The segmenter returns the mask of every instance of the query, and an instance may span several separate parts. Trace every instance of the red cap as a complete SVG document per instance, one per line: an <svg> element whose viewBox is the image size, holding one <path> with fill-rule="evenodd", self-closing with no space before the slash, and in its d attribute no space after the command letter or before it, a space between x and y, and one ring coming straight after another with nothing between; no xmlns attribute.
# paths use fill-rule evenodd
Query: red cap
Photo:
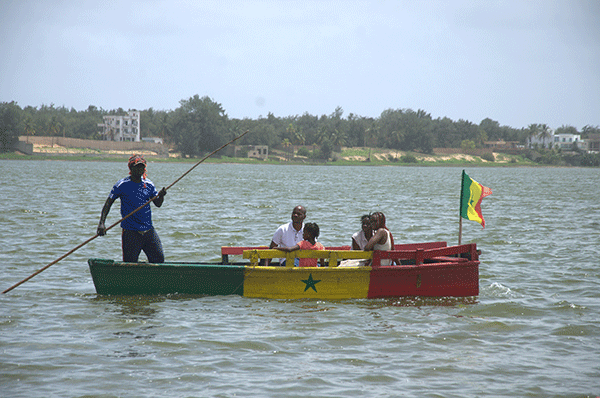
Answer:
<svg viewBox="0 0 600 398"><path fill-rule="evenodd" d="M142 164L146 165L146 161L141 155L133 154L129 159L128 165L130 169L131 168L138 164Z"/></svg>

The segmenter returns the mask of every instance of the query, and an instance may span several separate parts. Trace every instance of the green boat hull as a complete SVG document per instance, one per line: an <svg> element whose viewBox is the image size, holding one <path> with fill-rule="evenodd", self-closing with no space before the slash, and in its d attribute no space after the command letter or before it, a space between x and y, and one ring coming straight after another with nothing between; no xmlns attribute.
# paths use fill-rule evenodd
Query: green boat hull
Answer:
<svg viewBox="0 0 600 398"><path fill-rule="evenodd" d="M245 266L239 265L205 264L169 264L125 263L103 259L89 259L88 262L94 283L98 294L111 295L162 294L226 295L236 294L243 295L244 275Z"/></svg>

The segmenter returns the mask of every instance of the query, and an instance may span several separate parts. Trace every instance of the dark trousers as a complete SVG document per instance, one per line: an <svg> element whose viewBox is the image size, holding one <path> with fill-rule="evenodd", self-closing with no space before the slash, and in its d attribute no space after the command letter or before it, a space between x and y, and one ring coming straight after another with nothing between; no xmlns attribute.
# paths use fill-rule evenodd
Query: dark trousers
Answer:
<svg viewBox="0 0 600 398"><path fill-rule="evenodd" d="M127 230L122 229L122 242L123 262L137 262L141 251L143 251L146 255L149 263L164 263L164 255L162 245L158 235L154 228L144 232Z"/></svg>

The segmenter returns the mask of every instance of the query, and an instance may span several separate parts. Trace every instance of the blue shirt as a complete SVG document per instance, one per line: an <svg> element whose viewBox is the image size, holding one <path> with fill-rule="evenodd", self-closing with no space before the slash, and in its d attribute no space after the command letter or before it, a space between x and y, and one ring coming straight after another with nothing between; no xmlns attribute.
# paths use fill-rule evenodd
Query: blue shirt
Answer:
<svg viewBox="0 0 600 398"><path fill-rule="evenodd" d="M114 199L120 198L121 204L121 215L123 218L158 194L157 190L153 183L148 179L143 178L140 183L133 182L129 176L122 179L116 183L109 194L109 198ZM126 230L145 231L149 230L153 228L151 214L150 203L126 219L121 222L121 227Z"/></svg>

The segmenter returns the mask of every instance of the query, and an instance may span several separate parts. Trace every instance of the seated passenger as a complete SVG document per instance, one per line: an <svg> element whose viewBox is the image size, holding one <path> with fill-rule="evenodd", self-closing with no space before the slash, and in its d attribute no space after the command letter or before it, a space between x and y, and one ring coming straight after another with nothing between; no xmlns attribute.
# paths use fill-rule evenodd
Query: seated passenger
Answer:
<svg viewBox="0 0 600 398"><path fill-rule="evenodd" d="M315 223L305 223L303 231L303 240L292 247L277 247L277 249L285 252L289 252L297 250L325 250L324 246L320 243L316 241L320 233L319 226ZM318 262L316 258L300 258L298 267L318 267ZM320 263L323 265L322 258Z"/></svg>
<svg viewBox="0 0 600 398"><path fill-rule="evenodd" d="M352 235L352 239L351 250L364 250L364 248L373 234L373 232L370 221L370 215L363 215L361 218L361 230L357 232Z"/></svg>
<svg viewBox="0 0 600 398"><path fill-rule="evenodd" d="M371 215L370 220L373 231L373 235L363 249L366 251L385 250L393 250L394 246L393 236L386 226L386 222L385 215L379 211ZM380 265L392 265L392 260L388 259L382 259Z"/></svg>
<svg viewBox="0 0 600 398"><path fill-rule="evenodd" d="M306 218L306 209L301 205L294 207L291 217L291 222L281 225L275 232L269 247L270 249L284 247L291 247L300 242L303 238L304 219ZM285 266L285 259L279 259L279 266ZM265 259L264 265L270 265L272 259Z"/></svg>

